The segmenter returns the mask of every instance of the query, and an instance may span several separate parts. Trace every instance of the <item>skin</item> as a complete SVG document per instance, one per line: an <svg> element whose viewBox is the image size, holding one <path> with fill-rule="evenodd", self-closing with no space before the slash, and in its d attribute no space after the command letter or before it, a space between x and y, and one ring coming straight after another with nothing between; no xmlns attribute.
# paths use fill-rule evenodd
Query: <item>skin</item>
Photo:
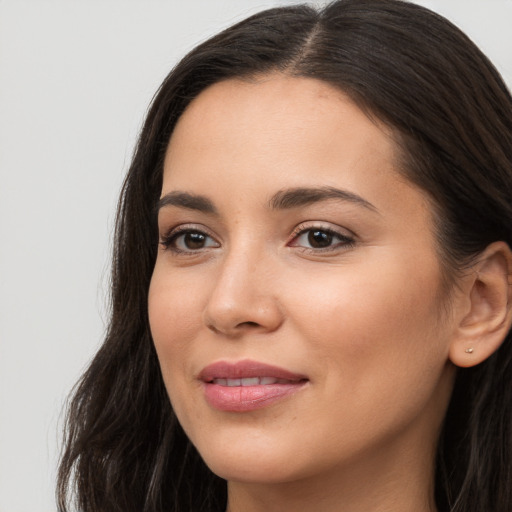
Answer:
<svg viewBox="0 0 512 512"><path fill-rule="evenodd" d="M425 194L398 174L396 148L388 129L370 120L341 92L318 80L272 75L253 81L230 80L211 86L189 105L172 134L165 161L162 196L179 191L209 199L216 213L171 203L161 206L158 219L161 238L172 243L160 246L149 293L150 324L168 395L184 429L212 471L228 480L229 512L285 511L421 512L434 510L432 481L435 446L453 384L454 368L448 357L459 327L455 315L446 314L439 257L436 251L431 210ZM217 411L206 402L198 373L215 361L235 361L253 359L306 375L309 382L299 391L262 409L241 413ZM363 202L332 197L289 208L270 208L269 201L278 191L300 187L334 187L358 196ZM308 235L313 228L338 232L327 249L312 248ZM205 234L203 246L176 232L177 227ZM451 297L450 312L469 308L464 295Z"/></svg>

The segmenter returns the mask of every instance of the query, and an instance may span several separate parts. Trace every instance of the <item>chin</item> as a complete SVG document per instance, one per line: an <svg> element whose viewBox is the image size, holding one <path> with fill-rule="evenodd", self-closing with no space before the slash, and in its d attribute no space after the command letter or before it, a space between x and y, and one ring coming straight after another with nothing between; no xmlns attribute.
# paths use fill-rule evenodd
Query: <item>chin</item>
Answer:
<svg viewBox="0 0 512 512"><path fill-rule="evenodd" d="M271 442L265 443L257 443L237 442L233 440L227 443L220 443L216 446L211 442L206 449L199 448L199 452L204 461L211 471L224 480L265 484L291 481L303 476L296 457L280 443L280 447Z"/></svg>
<svg viewBox="0 0 512 512"><path fill-rule="evenodd" d="M206 462L211 471L220 477L228 481L258 484L275 484L293 481L299 478L295 471L293 470L283 462L278 463L273 461L262 460L254 461L247 461L242 456L241 460L233 460L237 457L229 457L229 460L216 460L211 463Z"/></svg>

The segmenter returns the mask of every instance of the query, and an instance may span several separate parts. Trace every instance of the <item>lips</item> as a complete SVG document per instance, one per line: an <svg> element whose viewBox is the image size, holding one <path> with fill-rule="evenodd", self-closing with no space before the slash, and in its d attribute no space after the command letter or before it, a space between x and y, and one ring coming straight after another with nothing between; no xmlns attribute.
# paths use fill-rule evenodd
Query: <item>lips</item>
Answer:
<svg viewBox="0 0 512 512"><path fill-rule="evenodd" d="M199 374L199 380L202 380L206 400L213 409L231 412L244 412L264 408L302 389L308 380L305 375L294 373L282 368L249 360L244 360L234 363L222 361L206 366Z"/></svg>
<svg viewBox="0 0 512 512"><path fill-rule="evenodd" d="M222 386L233 387L240 386L244 387L260 385L283 384L289 383L293 381L283 379L279 379L272 377L246 377L248 378L234 379L229 379L219 378L213 379L212 383L217 384Z"/></svg>

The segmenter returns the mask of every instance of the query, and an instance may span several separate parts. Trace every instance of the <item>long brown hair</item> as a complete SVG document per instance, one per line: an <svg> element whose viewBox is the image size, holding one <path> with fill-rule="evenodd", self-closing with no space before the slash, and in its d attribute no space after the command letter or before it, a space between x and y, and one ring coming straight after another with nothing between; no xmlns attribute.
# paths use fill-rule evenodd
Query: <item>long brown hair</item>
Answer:
<svg viewBox="0 0 512 512"><path fill-rule="evenodd" d="M118 207L113 265L111 319L105 342L78 384L69 405L63 454L58 477L58 509L65 512L72 501L81 512L135 512L222 511L226 504L226 483L209 471L179 426L165 391L148 324L147 297L158 241L154 208L161 190L163 158L174 126L188 104L209 85L233 77L246 78L256 74L280 71L289 75L313 77L328 82L348 94L364 111L390 126L404 155L401 172L430 195L435 209L439 251L447 276L453 276L492 241L503 240L512 246L512 98L495 68L470 40L448 21L424 8L398 0L339 0L318 11L307 5L266 10L226 30L197 47L172 70L156 94L141 133ZM512 342L508 338L493 356L473 369L459 369L453 394L438 447L435 488L438 510L445 512L512 511Z"/></svg>

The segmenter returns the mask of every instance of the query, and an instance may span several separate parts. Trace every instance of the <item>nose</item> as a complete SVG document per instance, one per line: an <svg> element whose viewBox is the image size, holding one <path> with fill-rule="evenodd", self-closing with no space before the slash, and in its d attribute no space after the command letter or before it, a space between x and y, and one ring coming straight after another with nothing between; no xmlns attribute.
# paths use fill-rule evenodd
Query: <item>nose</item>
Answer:
<svg viewBox="0 0 512 512"><path fill-rule="evenodd" d="M283 322L283 313L278 298L277 284L271 269L271 265L263 258L255 258L239 252L229 255L224 261L217 275L204 312L204 321L206 326L214 332L232 338L238 338L249 332L263 333L276 331Z"/></svg>

